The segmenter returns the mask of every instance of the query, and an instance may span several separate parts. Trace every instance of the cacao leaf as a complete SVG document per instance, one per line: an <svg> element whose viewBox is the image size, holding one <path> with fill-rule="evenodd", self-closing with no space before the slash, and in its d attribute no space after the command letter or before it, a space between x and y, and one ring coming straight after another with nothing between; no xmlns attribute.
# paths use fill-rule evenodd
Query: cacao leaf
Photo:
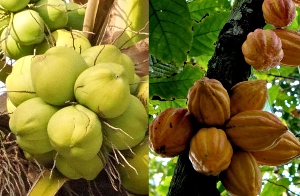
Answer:
<svg viewBox="0 0 300 196"><path fill-rule="evenodd" d="M168 78L150 78L149 83L150 81L149 97L153 97L154 95L158 96L163 99L169 100L176 99L183 99L187 98L188 91L190 87L194 84L195 81L203 77L204 73L199 66L194 66L188 65L184 67L182 71L174 76L172 76Z"/></svg>
<svg viewBox="0 0 300 196"><path fill-rule="evenodd" d="M277 97L280 90L280 87L277 85L272 85L272 87L268 89L269 98L268 100L270 104L273 104Z"/></svg>
<svg viewBox="0 0 300 196"><path fill-rule="evenodd" d="M154 110L155 115L160 113L168 108L183 108L187 107L186 103L186 99L174 99L176 100L168 101L151 100L150 99L150 104L152 104L154 106L158 106L158 108Z"/></svg>
<svg viewBox="0 0 300 196"><path fill-rule="evenodd" d="M192 47L190 51L189 56L209 55L213 54L215 49L215 45L214 45L217 40L219 33L227 21L229 17L230 13L229 11L224 11L226 12L222 12L213 14L207 16L198 23L194 23L193 28L194 32L193 37L193 42Z"/></svg>
<svg viewBox="0 0 300 196"><path fill-rule="evenodd" d="M205 0L201 1L195 1L188 3L189 11L190 9L191 16L193 20L199 21L207 14L211 14L217 12L229 10L231 6L230 5L229 1L225 0L215 1L208 0Z"/></svg>
<svg viewBox="0 0 300 196"><path fill-rule="evenodd" d="M269 195L276 196L282 196L283 192L284 192L287 190L283 187L288 187L290 184L290 182L288 178L282 178L277 181L273 182L274 181L269 181L264 187L264 188L261 193L260 196L271 196Z"/></svg>
<svg viewBox="0 0 300 196"><path fill-rule="evenodd" d="M162 0L158 1L154 0L150 0L149 9L149 20L150 26L149 31L150 33L149 38L151 42L149 46L149 50L151 54L165 62L174 62L181 63L185 61L187 53L191 47L192 37L192 22L186 1L184 0Z"/></svg>
<svg viewBox="0 0 300 196"><path fill-rule="evenodd" d="M166 77L172 75L172 74L180 72L181 69L182 71L182 68L179 68L175 65L167 63L163 63L158 59L157 59L151 55L150 56L150 64L149 62L150 67L149 76L152 77Z"/></svg>

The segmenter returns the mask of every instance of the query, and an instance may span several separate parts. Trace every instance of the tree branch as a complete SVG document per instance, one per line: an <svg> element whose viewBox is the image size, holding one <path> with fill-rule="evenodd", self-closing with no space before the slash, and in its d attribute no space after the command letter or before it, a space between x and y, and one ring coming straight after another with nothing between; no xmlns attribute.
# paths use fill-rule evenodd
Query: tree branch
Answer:
<svg viewBox="0 0 300 196"><path fill-rule="evenodd" d="M228 90L235 84L242 81L248 80L251 72L251 67L245 62L244 57L241 50L241 47L247 36L249 32L253 32L256 28L262 28L265 24L262 13L262 6L263 0L239 0L234 7L228 22L225 25L219 35L219 38L216 47L215 52L208 64L208 68L207 77L216 79L220 81L227 90Z"/></svg>

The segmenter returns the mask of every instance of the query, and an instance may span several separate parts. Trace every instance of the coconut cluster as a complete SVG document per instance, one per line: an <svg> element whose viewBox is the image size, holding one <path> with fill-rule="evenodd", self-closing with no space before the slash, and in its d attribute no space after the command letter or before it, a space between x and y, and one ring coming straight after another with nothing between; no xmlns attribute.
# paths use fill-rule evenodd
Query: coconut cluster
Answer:
<svg viewBox="0 0 300 196"><path fill-rule="evenodd" d="M75 3L66 3L65 1L57 0L0 0L0 24L1 44L1 48L5 55L11 59L16 60L24 56L35 54L43 54L48 49L53 46L66 46L75 48L76 51L81 52L90 47L91 45L87 38L82 34L83 23L86 9L82 5Z"/></svg>
<svg viewBox="0 0 300 196"><path fill-rule="evenodd" d="M7 108L10 115L9 127L16 138L17 143L29 159L37 161L50 168L55 168L68 178L73 179L83 178L89 180L94 179L103 169L108 161L108 152L113 153L117 150L129 150L139 145L147 136L148 118L146 106L139 97L142 85L145 81L135 73L134 64L130 57L119 50L115 45L97 45L89 48L80 54L73 48L65 46L55 46L50 48L43 54L24 56L14 62L12 72L6 79L6 85L8 97Z"/></svg>

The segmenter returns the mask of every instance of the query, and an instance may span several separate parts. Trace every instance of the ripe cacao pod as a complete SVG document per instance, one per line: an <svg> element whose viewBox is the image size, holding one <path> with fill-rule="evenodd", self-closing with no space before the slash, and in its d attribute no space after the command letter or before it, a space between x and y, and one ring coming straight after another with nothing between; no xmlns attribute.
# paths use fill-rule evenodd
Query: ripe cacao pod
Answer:
<svg viewBox="0 0 300 196"><path fill-rule="evenodd" d="M260 169L255 159L250 152L239 150L234 150L230 165L225 171L221 173L221 181L223 185L229 194L233 196L241 196L239 195L248 196L258 196L261 191L262 181L262 177Z"/></svg>
<svg viewBox="0 0 300 196"><path fill-rule="evenodd" d="M150 148L155 152L163 157L173 157L179 155L188 145L194 131L195 120L190 112L185 108L169 108L165 110L152 121L149 127Z"/></svg>
<svg viewBox="0 0 300 196"><path fill-rule="evenodd" d="M296 157L300 155L300 144L299 140L295 137L293 133L289 131L287 131L283 136L277 145L271 149L263 151L252 152L253 157L254 156L258 163L262 165L277 166L281 165L286 164L292 160Z"/></svg>
<svg viewBox="0 0 300 196"><path fill-rule="evenodd" d="M296 8L294 3L293 0L264 0L262 6L263 16L266 22L272 25L277 28L280 28L285 27L291 24L296 15Z"/></svg>
<svg viewBox="0 0 300 196"><path fill-rule="evenodd" d="M206 77L196 81L193 86L189 89L188 96L188 109L195 117L200 124L204 124L210 126L222 126L230 117L230 99L227 91L219 81L215 79L210 79Z"/></svg>
<svg viewBox="0 0 300 196"><path fill-rule="evenodd" d="M230 95L230 108L231 116L233 116L240 112L251 110L261 110L263 109L268 97L267 82L266 80L254 80L252 81L243 81L238 83L231 88Z"/></svg>
<svg viewBox="0 0 300 196"><path fill-rule="evenodd" d="M283 135L287 131L287 127L282 123L278 117L271 113L266 111L256 110L247 111L241 112L232 117L226 125L225 131L230 141L235 145L241 148L246 151L257 151L266 150L271 148L275 146L279 142Z"/></svg>
<svg viewBox="0 0 300 196"><path fill-rule="evenodd" d="M277 36L281 39L282 45L282 49L284 53L283 59L282 59L280 63L283 65L288 66L295 67L300 65L300 59L299 55L300 51L300 33L299 33L296 31L284 29L273 29L275 30L271 30L276 33Z"/></svg>
<svg viewBox="0 0 300 196"><path fill-rule="evenodd" d="M300 1L300 0L293 0L293 2L294 2L296 7L299 7Z"/></svg>
<svg viewBox="0 0 300 196"><path fill-rule="evenodd" d="M283 53L281 40L279 38L276 34L270 30L267 30L257 29L253 32L250 32L247 36L247 38L243 44L242 45L242 52L244 56L245 61L250 65L253 66L254 69L258 71L267 71L272 68L278 65L282 59L284 54Z"/></svg>
<svg viewBox="0 0 300 196"><path fill-rule="evenodd" d="M189 158L192 164L194 169L198 172L208 176L210 175L217 176L222 171L228 168L230 164L233 151L231 144L227 138L226 133L221 129L219 129L212 127L208 128L201 128L192 138L190 143Z"/></svg>

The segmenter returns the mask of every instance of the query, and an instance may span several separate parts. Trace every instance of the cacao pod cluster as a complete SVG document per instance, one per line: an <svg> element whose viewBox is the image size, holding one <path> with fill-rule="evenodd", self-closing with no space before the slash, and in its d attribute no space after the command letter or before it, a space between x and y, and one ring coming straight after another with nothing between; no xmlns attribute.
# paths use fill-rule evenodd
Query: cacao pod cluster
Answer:
<svg viewBox="0 0 300 196"><path fill-rule="evenodd" d="M247 37L242 46L242 52L244 56L245 61L250 65L257 71L267 71L272 68L278 65L293 67L296 67L300 65L300 56L298 55L300 51L300 34L295 30L289 30L285 28L290 25L296 16L296 5L294 0L264 0L262 6L263 16L266 22L274 27L274 29L257 29L247 35Z"/></svg>
<svg viewBox="0 0 300 196"><path fill-rule="evenodd" d="M229 93L218 80L205 77L195 82L189 90L187 100L187 108L168 108L159 115L151 122L149 130L150 142L151 149L158 154L164 157L171 157L179 155L185 149L189 149L189 158L193 167L196 171L205 175L219 176L219 178L229 194L234 195L248 195L255 196L260 193L262 184L262 177L259 165L265 165L276 166L285 164L289 162L300 155L300 143L296 137L288 129L277 116L269 112L263 110L268 98L267 81L263 80L251 80L238 83L231 88Z"/></svg>
<svg viewBox="0 0 300 196"><path fill-rule="evenodd" d="M4 0L0 0L0 4L1 8L0 13L0 25L1 45L1 49L5 55L11 59L16 60L26 55L41 54L43 53L52 46L65 46L74 47L76 51L81 52L92 46L89 41L82 32L84 19L86 10L85 6L72 2L66 3L65 1L57 0L14 0L8 1Z"/></svg>
<svg viewBox="0 0 300 196"><path fill-rule="evenodd" d="M109 154L133 149L135 153L131 158L136 157L146 168L148 159L145 150L138 150L141 143L147 138L148 116L145 102L148 90L147 86L148 82L148 76L140 76L136 74L134 64L131 58L119 50L116 46L107 44L89 47L85 52L79 53L72 48L65 46L53 46L43 54L35 55L28 55L16 60L13 66L12 73L6 78L6 86L8 98L7 103L7 109L10 116L9 125L12 132L16 137L16 142L29 160L35 160L47 168L55 168L70 179L76 179L83 178L87 180L93 180L107 165ZM148 182L148 177L142 174L141 168L136 168L139 172L139 177L143 177L143 182ZM136 171L129 166L126 171L122 169L124 177L128 169ZM131 163L136 165L138 161L134 159ZM132 173L130 180L135 178Z"/></svg>

